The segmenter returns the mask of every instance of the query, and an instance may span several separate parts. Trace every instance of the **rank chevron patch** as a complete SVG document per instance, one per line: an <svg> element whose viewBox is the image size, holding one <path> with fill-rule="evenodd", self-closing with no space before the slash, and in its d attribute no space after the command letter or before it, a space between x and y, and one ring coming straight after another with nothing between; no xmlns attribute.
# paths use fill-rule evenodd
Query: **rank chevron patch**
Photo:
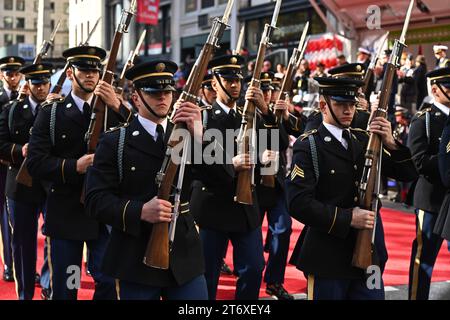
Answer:
<svg viewBox="0 0 450 320"><path fill-rule="evenodd" d="M291 173L291 181L293 181L297 175L298 176L301 178L304 178L304 173L303 169L302 169L297 165L295 165Z"/></svg>
<svg viewBox="0 0 450 320"><path fill-rule="evenodd" d="M449 153L450 151L450 142L449 142L446 147L446 153Z"/></svg>

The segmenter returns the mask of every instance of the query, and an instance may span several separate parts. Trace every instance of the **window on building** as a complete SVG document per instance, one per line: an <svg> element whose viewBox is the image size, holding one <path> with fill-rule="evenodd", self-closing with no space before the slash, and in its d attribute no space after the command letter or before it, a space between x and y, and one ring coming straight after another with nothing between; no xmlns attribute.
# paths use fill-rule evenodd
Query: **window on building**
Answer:
<svg viewBox="0 0 450 320"><path fill-rule="evenodd" d="M4 17L3 20L3 24L5 29L12 29L13 27L13 18L11 17Z"/></svg>
<svg viewBox="0 0 450 320"><path fill-rule="evenodd" d="M25 29L25 18L16 18L16 29Z"/></svg>
<svg viewBox="0 0 450 320"><path fill-rule="evenodd" d="M37 29L37 27L38 19L36 18L34 18L33 23L33 29Z"/></svg>
<svg viewBox="0 0 450 320"><path fill-rule="evenodd" d="M16 43L24 43L25 41L25 35L18 35L20 34L16 35Z"/></svg>
<svg viewBox="0 0 450 320"><path fill-rule="evenodd" d="M218 0L218 4L220 5L228 3L228 0Z"/></svg>
<svg viewBox="0 0 450 320"><path fill-rule="evenodd" d="M192 12L197 10L197 0L186 0L185 3L186 3L185 12Z"/></svg>
<svg viewBox="0 0 450 320"><path fill-rule="evenodd" d="M4 46L9 46L13 44L13 36L10 34L4 34Z"/></svg>
<svg viewBox="0 0 450 320"><path fill-rule="evenodd" d="M69 14L69 2L65 2L63 6L63 12L67 14Z"/></svg>
<svg viewBox="0 0 450 320"><path fill-rule="evenodd" d="M202 9L205 8L213 7L214 5L214 0L202 0L201 3L201 7Z"/></svg>
<svg viewBox="0 0 450 320"><path fill-rule="evenodd" d="M38 12L39 0L34 0L33 4L34 12Z"/></svg>
<svg viewBox="0 0 450 320"><path fill-rule="evenodd" d="M50 9L53 14L55 11L55 2L51 2L50 5Z"/></svg>
<svg viewBox="0 0 450 320"><path fill-rule="evenodd" d="M7 10L13 10L13 0L5 0L4 3L4 9Z"/></svg>
<svg viewBox="0 0 450 320"><path fill-rule="evenodd" d="M16 10L19 11L25 11L25 0L16 0Z"/></svg>

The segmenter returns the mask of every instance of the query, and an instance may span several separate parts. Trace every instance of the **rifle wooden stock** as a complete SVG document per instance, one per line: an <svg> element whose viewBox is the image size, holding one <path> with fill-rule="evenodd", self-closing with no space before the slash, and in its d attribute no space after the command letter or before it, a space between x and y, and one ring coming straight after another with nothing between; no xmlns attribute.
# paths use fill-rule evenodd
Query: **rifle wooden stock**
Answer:
<svg viewBox="0 0 450 320"><path fill-rule="evenodd" d="M27 162L27 158L25 158L22 163L16 176L16 182L17 182L31 188L32 186L33 180L31 176L28 171L26 163Z"/></svg>
<svg viewBox="0 0 450 320"><path fill-rule="evenodd" d="M153 224L151 233L143 261L148 266L161 269L169 269L169 223L163 222ZM182 100L187 102L198 103L196 98L205 74L207 70L207 66L214 52L215 45L206 42L193 68L183 91L178 100ZM177 172L178 166L171 158L171 150L188 137L181 138L176 136L176 132L180 129L186 129L186 125L181 123L175 125L170 136L166 153L166 166L161 169L163 176L158 191L158 199L162 199L168 201L170 200L171 189Z"/></svg>
<svg viewBox="0 0 450 320"><path fill-rule="evenodd" d="M290 92L291 92L295 70L295 65L291 60L287 67L285 76L284 76L282 84L280 91L280 95L279 99L286 99L286 97L289 97ZM282 119L283 111L284 110L277 110L275 111L276 121L279 125L280 124Z"/></svg>
<svg viewBox="0 0 450 320"><path fill-rule="evenodd" d="M276 176L274 175L262 175L261 180L262 185L271 188L275 188L275 181Z"/></svg>
<svg viewBox="0 0 450 320"><path fill-rule="evenodd" d="M366 189L361 191L360 204L361 208L372 211L374 207L374 202L379 200L374 198L375 192L375 185L377 181L378 170L381 170L381 164L378 164L379 156L382 151L382 145L380 136L371 132L365 155L365 165L360 185ZM375 230L364 229L358 230L356 242L354 249L352 261L352 265L359 268L366 269L372 264L372 252L373 254L372 237ZM392 89L392 85L396 70L396 66L390 63L388 63L382 83L379 106L373 115L372 119L378 117L382 117L386 118L389 100ZM375 216L379 213L375 211Z"/></svg>
<svg viewBox="0 0 450 320"><path fill-rule="evenodd" d="M66 73L69 67L69 63L66 63L66 64L60 76L59 77L57 82L53 88L51 92L51 93L55 94L59 94L61 92L62 88L67 76Z"/></svg>

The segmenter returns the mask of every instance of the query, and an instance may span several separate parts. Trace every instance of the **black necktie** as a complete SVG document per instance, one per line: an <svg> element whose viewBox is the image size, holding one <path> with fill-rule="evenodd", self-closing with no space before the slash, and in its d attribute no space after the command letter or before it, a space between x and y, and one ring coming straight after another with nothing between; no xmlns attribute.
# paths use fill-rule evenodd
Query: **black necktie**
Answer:
<svg viewBox="0 0 450 320"><path fill-rule="evenodd" d="M41 105L39 104L37 104L34 112L34 118L36 118L41 108Z"/></svg>
<svg viewBox="0 0 450 320"><path fill-rule="evenodd" d="M85 118L85 119L88 123L90 120L91 114L91 110L90 106L86 101L83 106L83 114Z"/></svg>
<svg viewBox="0 0 450 320"><path fill-rule="evenodd" d="M157 136L156 143L161 150L165 149L164 148L164 129L162 125L158 124L156 128Z"/></svg>
<svg viewBox="0 0 450 320"><path fill-rule="evenodd" d="M348 145L347 150L351 152L351 140L350 133L348 129L344 129L342 133L342 137L346 140L347 144Z"/></svg>
<svg viewBox="0 0 450 320"><path fill-rule="evenodd" d="M11 93L10 100L16 100L18 96L18 91L14 90L12 90Z"/></svg>
<svg viewBox="0 0 450 320"><path fill-rule="evenodd" d="M239 127L240 124L235 110L231 108L228 114L228 122L230 126L230 127L235 129Z"/></svg>

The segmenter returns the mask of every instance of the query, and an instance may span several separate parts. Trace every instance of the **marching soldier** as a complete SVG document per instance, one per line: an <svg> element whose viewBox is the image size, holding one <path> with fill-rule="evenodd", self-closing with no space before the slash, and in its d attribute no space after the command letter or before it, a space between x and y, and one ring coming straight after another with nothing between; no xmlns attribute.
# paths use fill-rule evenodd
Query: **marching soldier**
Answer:
<svg viewBox="0 0 450 320"><path fill-rule="evenodd" d="M176 92L173 76L177 69L177 65L170 61L162 61L158 60L136 65L126 73L126 78L133 81L135 92L131 97L140 114L129 125L105 134L97 149L93 167L88 172L86 202L89 214L102 222L112 226L111 239L104 257L103 268L105 273L116 279L117 299L148 300L171 299L176 300L207 299L206 282L204 276L204 265L200 239L187 203L182 204L176 226L175 238L170 252L170 265L168 270L157 269L144 265L143 260L153 223L170 222L172 217L172 203L156 198L158 188L155 182L155 177L161 168L165 153L165 148L173 127L167 116L172 103L173 92ZM196 125L200 125L201 132L201 110L193 103L180 103L173 119L173 123L185 122L192 134ZM181 198L186 199L188 189L184 187ZM183 184L188 187L190 182L185 179Z"/></svg>
<svg viewBox="0 0 450 320"><path fill-rule="evenodd" d="M19 57L12 56L8 56L0 59L0 71L2 75L3 88L0 89L0 107L3 111L3 106L9 102L9 101L17 99L19 92L19 86L22 76L18 70L24 65L25 60ZM2 253L2 257L4 265L3 280L9 282L14 280L12 266L11 231L8 219L8 214L4 205L5 203L5 194L6 172L7 172L6 165L2 163L0 166L0 211L1 217L0 221L1 227L3 251Z"/></svg>
<svg viewBox="0 0 450 320"><path fill-rule="evenodd" d="M259 208L262 220L263 220L266 213L269 226L266 240L266 244L269 255L263 281L266 283L266 293L276 297L280 300L294 300L293 296L289 294L283 286L291 233L292 233L292 221L287 210L287 206L284 191L284 182L286 174L286 152L289 143L287 131L282 124L279 128L280 140L280 144L277 151L271 150L266 150L269 160L279 162L279 168L275 175L275 186L270 186L264 185L263 179L256 187L259 203ZM272 81L274 77L273 73L269 72L261 72L261 89L263 93L265 105L265 112L269 113L268 109L271 103L271 97L275 88ZM275 82L279 92L279 83Z"/></svg>
<svg viewBox="0 0 450 320"><path fill-rule="evenodd" d="M209 74L205 76L201 85L201 90L200 94L201 98L201 102L200 105L204 107L211 107L215 102L217 95L215 91L212 86L212 74Z"/></svg>
<svg viewBox="0 0 450 320"><path fill-rule="evenodd" d="M450 242L450 121L448 117L440 142L438 158L439 164L439 168L441 179L447 191L437 219L436 224L434 229L434 233Z"/></svg>
<svg viewBox="0 0 450 320"><path fill-rule="evenodd" d="M434 54L436 58L436 65L435 69L450 67L450 61L447 57L447 53L448 47L444 45L434 45L433 48Z"/></svg>
<svg viewBox="0 0 450 320"><path fill-rule="evenodd" d="M408 145L411 151L415 165L419 173L419 178L415 187L413 204L416 209L416 228L417 234L412 246L412 250L409 277L409 299L414 300L428 299L432 272L442 242L441 238L432 232L445 195L445 189L439 176L438 163L438 152L440 139L449 114L450 102L450 68L442 68L427 73L431 86L431 93L434 99L433 105L416 114L411 122L408 140Z"/></svg>
<svg viewBox="0 0 450 320"><path fill-rule="evenodd" d="M12 248L14 263L14 269L18 298L22 300L31 300L34 294L35 280L38 219L45 197L45 192L40 183L35 181L31 188L16 182L16 177L24 159L27 155L28 143L33 125L35 119L50 90L51 64L34 64L19 70L25 76L27 88L31 94L22 101L15 100L6 105L0 117L0 157L9 163L6 182L6 197L9 220L12 230Z"/></svg>
<svg viewBox="0 0 450 320"><path fill-rule="evenodd" d="M320 109L323 115L323 122L318 129L306 133L295 143L291 174L286 181L289 212L294 218L305 224L304 228L294 250L291 260L308 278L308 299L384 299L384 288L370 290L366 285L365 271L352 266L352 256L358 229L374 229L375 213L358 207L359 199L358 185L362 174L365 158L365 147L368 141L368 133L364 130L350 128L356 107L358 88L362 85L362 81L352 79L316 78L319 83ZM379 134L387 151L383 155L383 173L403 179L414 178L415 169L410 158L409 150L393 140L390 122L381 117L374 119L370 127L372 133ZM383 271L387 256L381 219L378 214L375 233L375 262Z"/></svg>
<svg viewBox="0 0 450 320"><path fill-rule="evenodd" d="M250 158L249 154L236 155L236 146L235 141L219 141L215 139L207 147L212 145L223 161L219 163L203 165L199 168L195 168L190 207L196 221L200 228L200 234L204 250L206 272L205 275L208 287L208 295L211 300L216 299L216 295L223 253L230 239L233 246L233 258L234 271L238 276L235 299L258 299L264 263L261 228L261 221L255 192L253 192L253 205L245 205L234 201L238 171L251 169ZM217 93L217 101L208 112L208 123L206 129L213 129L220 130L222 137L227 137L226 130L238 130L242 120L237 108L236 102L240 95L242 77L241 70L243 58L237 55L224 55L211 60L209 67L212 69L213 77L212 85ZM246 96L257 104L263 103L262 90L249 89Z"/></svg>
<svg viewBox="0 0 450 320"><path fill-rule="evenodd" d="M67 286L69 276L74 272L73 266L81 267L83 246L86 241L94 267L91 272L96 283L94 299L110 299L114 297L114 286L113 281L98 271L105 244L109 235L105 227L86 215L81 200L82 187L86 170L92 164L94 155L86 155L87 147L85 140L85 134L88 128L91 116L91 103L95 93L110 108L117 112L121 112L124 121L130 117L131 112L121 104L110 85L100 80L101 62L106 57L106 52L100 48L88 46L83 46L67 49L62 55L71 63L66 75L72 82L72 91L66 98L57 100L43 106L36 119L29 145L27 167L32 177L43 181L47 186L47 197L45 205L45 231L51 275L50 279L52 299L77 299L77 286Z"/></svg>

